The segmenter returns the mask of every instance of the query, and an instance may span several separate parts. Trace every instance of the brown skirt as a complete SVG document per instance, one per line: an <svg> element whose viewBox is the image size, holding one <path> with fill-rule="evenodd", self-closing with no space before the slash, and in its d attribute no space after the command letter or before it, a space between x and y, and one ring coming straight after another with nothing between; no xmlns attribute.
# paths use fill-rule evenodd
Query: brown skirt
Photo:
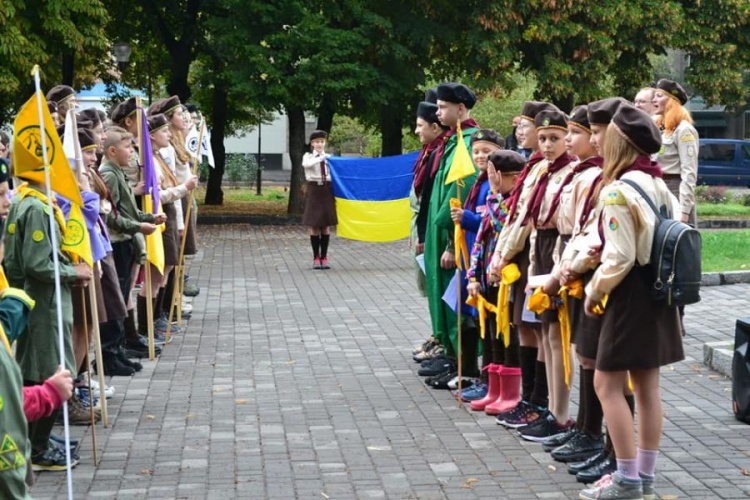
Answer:
<svg viewBox="0 0 750 500"><path fill-rule="evenodd" d="M110 320L124 320L127 316L127 311L125 302L123 298L119 283L118 276L114 262L113 256L110 252L105 258L100 261L102 270L101 285L100 289L104 297L104 305L106 312L103 320L101 313L99 319L100 323Z"/></svg>
<svg viewBox="0 0 750 500"><path fill-rule="evenodd" d="M591 359L596 359L600 332L601 328L602 318L598 317L593 318L586 315L584 311L584 298L580 299L570 298L569 301L571 320L571 342L576 345L576 351L580 356ZM594 273L590 271L583 276L584 286L588 285L592 278Z"/></svg>
<svg viewBox="0 0 750 500"><path fill-rule="evenodd" d="M165 230L162 234L162 241L163 239L165 265L170 266L177 265L179 256L179 244L180 240L177 225L177 216L176 209L173 203L165 203L162 207L167 218L165 225Z"/></svg>
<svg viewBox="0 0 750 500"><path fill-rule="evenodd" d="M671 175L665 175L663 178L666 185L672 194L679 200L680 195L679 190L681 182L681 177L676 174ZM695 205L694 205L689 215L688 222L692 227L697 227L697 216L696 209ZM676 220L680 220L681 214L673 214L673 216Z"/></svg>
<svg viewBox="0 0 750 500"><path fill-rule="evenodd" d="M652 300L650 292L651 270L647 267L636 266L632 269L622 282L611 293L603 316L596 358L596 369L604 371L616 371L653 369L683 360L684 354L678 312L677 308L663 305Z"/></svg>
<svg viewBox="0 0 750 500"><path fill-rule="evenodd" d="M317 182L308 182L307 187L305 207L302 222L304 226L316 228L322 228L332 226L336 226L338 222L336 211L335 202L330 181L320 186Z"/></svg>
<svg viewBox="0 0 750 500"><path fill-rule="evenodd" d="M83 301L85 295L85 305L86 325L91 329L92 315L89 299L90 293L88 289L75 286L71 287L71 299L73 307L73 312L74 326L77 328L83 328L84 324L84 308ZM97 313L99 317L99 322L106 321L107 316L101 282L101 274L97 266L94 266L93 278L96 288L96 299Z"/></svg>
<svg viewBox="0 0 750 500"><path fill-rule="evenodd" d="M559 233L555 227L551 229L539 229L536 231L535 248L535 268L537 275L542 275L551 273L555 265L554 258L554 253ZM544 322L553 323L559 322L557 309L553 310L548 310L537 316L539 320Z"/></svg>
<svg viewBox="0 0 750 500"><path fill-rule="evenodd" d="M520 274L520 278L514 283L512 293L513 300L512 311L512 323L519 326L523 324L523 315L526 296L525 290L528 282L528 275L530 243L527 238L524 249L511 260L518 266ZM532 323L525 323L529 325Z"/></svg>
<svg viewBox="0 0 750 500"><path fill-rule="evenodd" d="M197 216L195 204L192 209L190 218L187 222L186 227L187 233L185 245L184 255L195 255L197 252L196 218ZM182 198L179 202L182 204L183 218L187 214L188 204L190 196L189 195Z"/></svg>

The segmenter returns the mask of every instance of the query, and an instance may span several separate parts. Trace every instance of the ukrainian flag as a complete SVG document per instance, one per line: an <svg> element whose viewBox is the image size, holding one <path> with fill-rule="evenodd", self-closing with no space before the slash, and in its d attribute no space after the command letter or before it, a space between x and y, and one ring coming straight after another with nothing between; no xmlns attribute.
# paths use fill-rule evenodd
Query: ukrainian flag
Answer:
<svg viewBox="0 0 750 500"><path fill-rule="evenodd" d="M338 220L337 235L349 239L372 242L385 242L403 239L409 236L411 216L409 197L413 179L413 169L419 152L409 154L380 158L361 158L329 157L329 162Z"/></svg>

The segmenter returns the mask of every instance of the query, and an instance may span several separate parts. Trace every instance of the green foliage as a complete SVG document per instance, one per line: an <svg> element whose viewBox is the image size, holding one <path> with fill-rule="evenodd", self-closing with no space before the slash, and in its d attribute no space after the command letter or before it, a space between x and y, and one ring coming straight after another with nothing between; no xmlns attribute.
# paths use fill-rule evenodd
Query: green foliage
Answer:
<svg viewBox="0 0 750 500"><path fill-rule="evenodd" d="M252 183L256 181L258 172L258 164L255 155L247 153L245 154L226 154L225 173L229 181L233 183Z"/></svg>
<svg viewBox="0 0 750 500"><path fill-rule="evenodd" d="M717 204L723 204L728 202L728 187L724 186L714 186L700 185L696 186L695 193L696 202L700 203Z"/></svg>
<svg viewBox="0 0 750 500"><path fill-rule="evenodd" d="M697 212L699 217L721 217L742 218L746 218L750 217L750 206L738 203L727 203L721 204L706 202L699 202L697 206Z"/></svg>

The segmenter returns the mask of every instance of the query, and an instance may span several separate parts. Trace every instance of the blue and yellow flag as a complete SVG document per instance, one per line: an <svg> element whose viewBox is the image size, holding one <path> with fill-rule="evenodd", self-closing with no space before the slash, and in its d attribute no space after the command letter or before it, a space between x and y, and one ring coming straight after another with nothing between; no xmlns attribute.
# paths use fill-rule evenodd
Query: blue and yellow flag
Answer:
<svg viewBox="0 0 750 500"><path fill-rule="evenodd" d="M338 220L337 235L349 239L372 242L383 242L399 240L409 236L411 216L409 196L413 178L413 170L418 151L410 154L380 158L356 158L332 157L328 159L331 173Z"/></svg>

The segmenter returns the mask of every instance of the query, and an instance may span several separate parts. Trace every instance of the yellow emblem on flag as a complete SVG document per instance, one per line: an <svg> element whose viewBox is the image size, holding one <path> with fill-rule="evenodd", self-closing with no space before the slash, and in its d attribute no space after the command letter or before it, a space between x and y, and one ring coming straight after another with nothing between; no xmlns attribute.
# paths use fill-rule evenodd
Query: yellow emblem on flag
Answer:
<svg viewBox="0 0 750 500"><path fill-rule="evenodd" d="M463 134L459 124L456 149L452 159L449 171L446 177L445 183L446 185L469 176L473 175L476 171L463 139Z"/></svg>
<svg viewBox="0 0 750 500"><path fill-rule="evenodd" d="M74 204L83 205L79 189L73 173L63 152L62 144L56 130L45 98L41 95L42 118L44 125L44 138L42 137L37 98L35 93L21 108L14 123L14 176L40 184L45 184L45 178L43 154L43 142L46 146L50 172L50 189L69 200Z"/></svg>
<svg viewBox="0 0 750 500"><path fill-rule="evenodd" d="M87 263L88 265L93 267L93 257L91 249L90 235L87 229L81 208L75 204L71 204L71 207L61 248L68 253Z"/></svg>

